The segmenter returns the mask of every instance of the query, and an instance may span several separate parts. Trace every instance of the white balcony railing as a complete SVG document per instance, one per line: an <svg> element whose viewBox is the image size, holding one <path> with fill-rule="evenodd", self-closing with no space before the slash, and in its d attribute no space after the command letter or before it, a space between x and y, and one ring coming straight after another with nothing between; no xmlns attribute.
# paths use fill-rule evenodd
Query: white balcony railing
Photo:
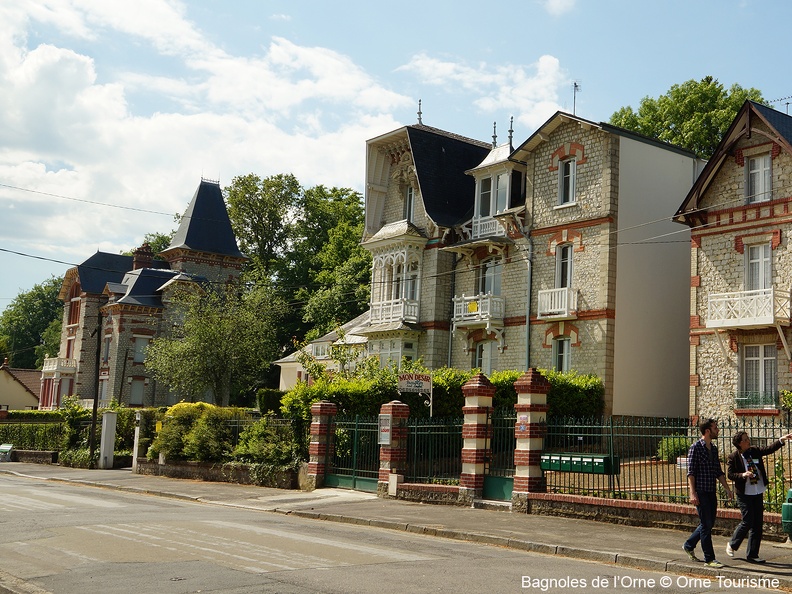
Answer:
<svg viewBox="0 0 792 594"><path fill-rule="evenodd" d="M382 323L398 321L417 323L419 319L419 301L407 299L398 299L372 303L371 306L371 323Z"/></svg>
<svg viewBox="0 0 792 594"><path fill-rule="evenodd" d="M453 324L457 325L461 323L482 322L489 322L493 320L502 320L504 316L505 306L505 300L501 297L489 293L472 296L455 296L453 300L454 304Z"/></svg>
<svg viewBox="0 0 792 594"><path fill-rule="evenodd" d="M472 228L471 239L476 239L488 237L505 236L506 233L502 225L499 224L497 220L492 217L483 217L481 218L474 218L472 221Z"/></svg>
<svg viewBox="0 0 792 594"><path fill-rule="evenodd" d="M72 374L76 373L76 359L60 358L45 358L42 369L42 373L48 373L52 374L56 373L65 374Z"/></svg>
<svg viewBox="0 0 792 594"><path fill-rule="evenodd" d="M537 317L540 319L546 319L577 318L577 312L578 290L571 288L556 288L558 289L540 290L538 294L538 308Z"/></svg>
<svg viewBox="0 0 792 594"><path fill-rule="evenodd" d="M706 327L711 328L731 328L766 327L790 323L790 291L771 288L758 290L713 294L708 296L708 305Z"/></svg>

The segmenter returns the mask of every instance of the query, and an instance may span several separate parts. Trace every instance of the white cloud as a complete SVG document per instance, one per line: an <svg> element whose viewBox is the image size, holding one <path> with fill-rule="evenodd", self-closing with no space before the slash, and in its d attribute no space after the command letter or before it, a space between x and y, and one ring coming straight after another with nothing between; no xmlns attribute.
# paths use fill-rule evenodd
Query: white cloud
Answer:
<svg viewBox="0 0 792 594"><path fill-rule="evenodd" d="M415 73L424 83L448 88L453 92L460 87L478 97L472 102L483 112L490 114L500 114L507 112L514 114L517 120L530 128L535 128L560 108L558 102L559 90L569 81L555 57L547 55L540 57L537 62L528 66L512 64L493 65L485 63L470 65L442 60L423 54L412 57L410 62L398 69Z"/></svg>
<svg viewBox="0 0 792 594"><path fill-rule="evenodd" d="M575 6L577 0L544 0L543 2L545 10L552 16L561 16L574 10Z"/></svg>

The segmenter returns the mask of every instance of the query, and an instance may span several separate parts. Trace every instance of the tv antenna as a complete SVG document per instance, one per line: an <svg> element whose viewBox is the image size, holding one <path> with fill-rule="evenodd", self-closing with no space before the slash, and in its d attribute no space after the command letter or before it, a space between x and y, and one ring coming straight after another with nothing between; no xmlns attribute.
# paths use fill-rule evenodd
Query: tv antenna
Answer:
<svg viewBox="0 0 792 594"><path fill-rule="evenodd" d="M576 80L574 81L573 82L573 115L576 115L576 94L582 90L581 88L580 81Z"/></svg>

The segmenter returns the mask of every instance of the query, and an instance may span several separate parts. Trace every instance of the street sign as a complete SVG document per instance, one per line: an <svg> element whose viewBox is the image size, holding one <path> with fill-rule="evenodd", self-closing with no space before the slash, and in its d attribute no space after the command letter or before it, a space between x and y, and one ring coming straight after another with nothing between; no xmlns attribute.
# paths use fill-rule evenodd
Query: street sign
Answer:
<svg viewBox="0 0 792 594"><path fill-rule="evenodd" d="M379 414L379 430L378 445L392 445L392 416L389 414Z"/></svg>
<svg viewBox="0 0 792 594"><path fill-rule="evenodd" d="M400 393L409 392L431 394L432 386L431 376L428 374L404 373L398 375L398 389Z"/></svg>

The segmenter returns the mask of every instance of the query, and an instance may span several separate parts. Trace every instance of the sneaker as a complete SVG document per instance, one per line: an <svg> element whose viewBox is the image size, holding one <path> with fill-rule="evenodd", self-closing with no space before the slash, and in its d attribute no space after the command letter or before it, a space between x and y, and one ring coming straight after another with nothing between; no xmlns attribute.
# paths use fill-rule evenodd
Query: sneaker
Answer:
<svg viewBox="0 0 792 594"><path fill-rule="evenodd" d="M746 560L751 563L760 564L766 563L765 559L760 558L756 557L747 557Z"/></svg>
<svg viewBox="0 0 792 594"><path fill-rule="evenodd" d="M683 546L683 550L687 555L690 561L697 562L701 561L696 557L696 556L693 550L689 550Z"/></svg>
<svg viewBox="0 0 792 594"><path fill-rule="evenodd" d="M716 560L715 560L710 561L705 563L706 566L719 569L724 567L726 566L722 563Z"/></svg>
<svg viewBox="0 0 792 594"><path fill-rule="evenodd" d="M734 557L735 553L734 550L730 544L731 543L727 543L726 546L726 552L729 557Z"/></svg>

